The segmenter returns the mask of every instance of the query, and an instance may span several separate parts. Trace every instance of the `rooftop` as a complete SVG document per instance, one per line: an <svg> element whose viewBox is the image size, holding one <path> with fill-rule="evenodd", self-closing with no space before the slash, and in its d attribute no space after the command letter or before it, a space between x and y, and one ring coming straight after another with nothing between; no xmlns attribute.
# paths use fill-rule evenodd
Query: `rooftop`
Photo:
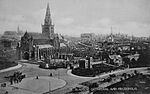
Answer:
<svg viewBox="0 0 150 94"><path fill-rule="evenodd" d="M44 44L46 45L36 45L40 48L38 49L48 48L52 48L53 46L49 44Z"/></svg>
<svg viewBox="0 0 150 94"><path fill-rule="evenodd" d="M45 36L41 33L32 32L28 32L29 35L32 36L33 39L49 39L49 38Z"/></svg>

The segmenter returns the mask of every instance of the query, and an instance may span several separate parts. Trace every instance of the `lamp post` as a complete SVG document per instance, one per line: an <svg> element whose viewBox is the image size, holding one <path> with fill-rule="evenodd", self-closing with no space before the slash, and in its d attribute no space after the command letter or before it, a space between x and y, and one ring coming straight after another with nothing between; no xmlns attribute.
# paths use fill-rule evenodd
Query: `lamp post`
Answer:
<svg viewBox="0 0 150 94"><path fill-rule="evenodd" d="M51 84L49 80L49 94L51 94Z"/></svg>
<svg viewBox="0 0 150 94"><path fill-rule="evenodd" d="M58 71L58 80L59 78L59 69Z"/></svg>

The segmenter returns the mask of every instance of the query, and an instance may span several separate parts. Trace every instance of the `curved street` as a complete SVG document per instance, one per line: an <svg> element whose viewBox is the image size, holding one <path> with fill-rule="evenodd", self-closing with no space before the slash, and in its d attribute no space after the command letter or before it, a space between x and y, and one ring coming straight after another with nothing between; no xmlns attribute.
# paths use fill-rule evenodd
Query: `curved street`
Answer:
<svg viewBox="0 0 150 94"><path fill-rule="evenodd" d="M80 83L85 82L90 80L91 81L95 81L99 78L106 77L110 75L111 74L117 74L126 72L126 73L133 70L140 70L140 71L144 69L147 69L145 68L136 68L121 70L119 70L108 73L103 74L96 77L80 77L72 74L70 70L64 69L60 68L62 69L55 69L57 70L53 69L49 70L50 69L42 69L38 67L38 65L26 63L19 63L23 66L22 67L17 69L13 69L13 70L1 73L0 74L0 82L3 83L1 82L5 82L7 81L3 78L6 76L10 75L14 72L17 71L21 71L22 73L27 75L27 77L36 77L37 75L40 76L49 76L51 72L54 78L57 77L58 79L62 79L62 80L66 81L66 85L65 86L55 90L51 91L51 94L65 94L65 93L70 91L71 89L72 88L79 84ZM11 94L36 94L38 93L27 89L17 89L9 85L9 82L7 82L7 87L4 89L6 90ZM48 94L50 92L46 92L46 90L44 94Z"/></svg>
<svg viewBox="0 0 150 94"><path fill-rule="evenodd" d="M51 91L51 93L57 94L63 94L67 92L67 91L71 91L69 90L71 86L72 87L73 87L79 83L92 79L90 78L81 78L72 76L67 74L67 71L69 70L65 69L55 69L57 70L51 69L52 70L46 69L42 69L38 67L38 65L26 63L19 63L23 66L20 68L16 69L12 68L11 72L10 70L2 73L0 73L0 83L4 83L5 82L7 83L7 87L4 89L6 90L11 94L37 94L37 92L29 91L31 90L21 89L17 89L11 86L10 87L10 82L9 82L3 77L11 75L16 71L21 71L22 73L27 75L27 78L32 77L36 77L37 75L40 76L49 76L51 72L53 75L53 77L55 77L59 79L61 79L65 81L66 81L66 85L63 87L59 89ZM61 90L61 93L60 92Z"/></svg>

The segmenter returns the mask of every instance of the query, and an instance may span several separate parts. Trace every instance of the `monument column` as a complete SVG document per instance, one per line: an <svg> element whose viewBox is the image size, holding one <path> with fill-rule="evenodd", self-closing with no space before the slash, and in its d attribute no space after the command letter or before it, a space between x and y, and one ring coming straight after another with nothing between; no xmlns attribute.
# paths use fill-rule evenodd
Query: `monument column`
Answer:
<svg viewBox="0 0 150 94"><path fill-rule="evenodd" d="M37 60L39 60L39 47L37 45Z"/></svg>
<svg viewBox="0 0 150 94"><path fill-rule="evenodd" d="M22 60L22 51L20 49L20 54L19 59Z"/></svg>
<svg viewBox="0 0 150 94"><path fill-rule="evenodd" d="M36 61L37 59L37 46L35 46L34 49L34 57Z"/></svg>
<svg viewBox="0 0 150 94"><path fill-rule="evenodd" d="M33 59L31 58L31 54L32 54L30 50L29 53L29 60Z"/></svg>

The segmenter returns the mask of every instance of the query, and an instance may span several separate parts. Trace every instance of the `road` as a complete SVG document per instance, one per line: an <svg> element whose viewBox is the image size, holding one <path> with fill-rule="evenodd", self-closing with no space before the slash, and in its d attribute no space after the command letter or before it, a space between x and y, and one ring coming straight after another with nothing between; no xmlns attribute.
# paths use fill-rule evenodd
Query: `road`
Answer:
<svg viewBox="0 0 150 94"><path fill-rule="evenodd" d="M119 75L120 74L132 72L135 70L140 71L141 73L142 69L144 72L146 68L147 69L149 67L143 67L141 68L134 68L121 70L117 70L112 72L107 73L97 76L97 78L95 79L90 80L89 82L92 83L98 82L100 80L102 80L98 78L107 78L109 75L114 74Z"/></svg>
<svg viewBox="0 0 150 94"><path fill-rule="evenodd" d="M27 75L27 77L34 77L38 75L39 76L49 76L51 72L53 75L53 77L56 77L60 79L65 80L67 84L63 88L52 91L51 94L64 94L69 91L71 91L68 89L74 86L74 85L78 85L76 84L92 79L90 78L81 78L72 76L67 74L67 71L69 70L65 69L56 69L58 70L50 69L52 70L46 69L42 69L37 66L39 65L24 63L19 63L23 66L21 68L9 71L8 72L0 73L0 82L7 82L8 86L9 87L4 88L11 94L20 94L21 91L21 94L35 94L37 93L26 90L21 89L23 90L18 89L20 90L13 89L13 88L9 86L9 82L5 79L4 80L4 76L8 76L13 74L16 71L21 71L22 73Z"/></svg>
<svg viewBox="0 0 150 94"><path fill-rule="evenodd" d="M52 70L46 69L42 69L37 66L39 65L24 63L19 63L23 66L21 68L14 70L8 72L0 73L0 82L5 82L7 81L3 78L4 76L13 75L11 74L15 71L20 71L27 75L27 77L34 77L38 75L39 76L49 76L50 73L52 73L54 78L55 77L56 77L60 79L65 80L67 84L63 87L59 89L52 91L51 94L65 94L65 93L70 91L70 89L74 87L80 83L85 82L90 80L92 81L96 80L95 76L94 78L90 77L80 77L67 74L68 69L55 69L57 70L51 69ZM9 94L19 94L18 92L22 91L21 94L35 94L35 93L30 91L24 90L16 90L11 87L7 86L9 87L4 88L9 92L11 93ZM109 73L103 74L97 77L100 77L98 78L105 77L106 77L111 74L116 74L126 72L130 70L140 70L144 68L135 68L137 69L132 69L120 70ZM48 94L48 92L43 93L46 94ZM92 80L93 79L95 80Z"/></svg>

